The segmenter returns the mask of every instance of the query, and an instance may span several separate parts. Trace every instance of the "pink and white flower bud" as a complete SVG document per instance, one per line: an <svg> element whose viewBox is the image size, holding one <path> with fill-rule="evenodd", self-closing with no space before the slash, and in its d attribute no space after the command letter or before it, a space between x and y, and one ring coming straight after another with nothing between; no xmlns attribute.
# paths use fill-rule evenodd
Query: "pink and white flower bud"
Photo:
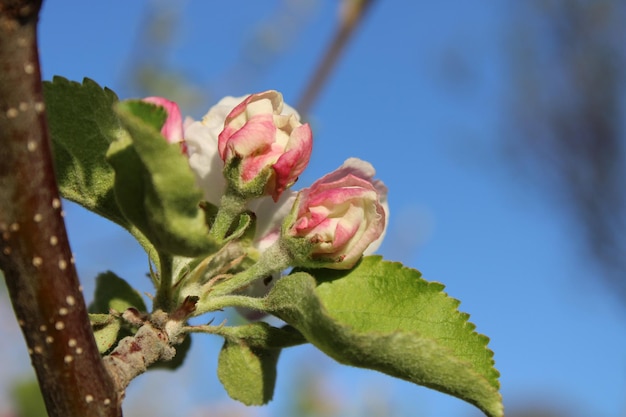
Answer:
<svg viewBox="0 0 626 417"><path fill-rule="evenodd" d="M184 138L183 133L183 124L182 117L179 106L174 102L161 97L148 97L141 100L143 101L163 107L167 113L167 117L165 122L161 129L161 133L169 143L183 143Z"/></svg>
<svg viewBox="0 0 626 417"><path fill-rule="evenodd" d="M231 185L243 194L257 196L270 195L276 202L284 191L294 183L307 166L312 150L312 133L308 124L301 124L296 114L282 114L284 104L282 96L279 92L272 90L249 96L232 110L225 119L223 131L219 134L218 149L221 159L225 162L226 170L236 166L236 178L230 178Z"/></svg>
<svg viewBox="0 0 626 417"><path fill-rule="evenodd" d="M224 163L220 157L218 149L218 137L224 128L226 118L236 106L245 101L248 96L238 97L227 96L211 107L201 121L194 121L190 119L185 121L185 140L188 146L189 164L196 176L198 185L204 192L205 199L212 204L218 206L226 188L226 181L223 174ZM262 252L278 239L282 222L291 209L296 193L288 189L281 194L277 202L268 196L248 201L248 208L257 215L254 246L258 251ZM299 116L295 109L283 102L281 115L299 120Z"/></svg>
<svg viewBox="0 0 626 417"><path fill-rule="evenodd" d="M301 191L291 213L285 222L282 233L283 240L292 252L298 265L313 267L323 267L335 269L349 269L355 265L371 244L378 245L385 231L387 214L386 201L387 189L381 181L373 179L375 171L371 164L355 158L349 158L340 168L316 181L312 186Z"/></svg>

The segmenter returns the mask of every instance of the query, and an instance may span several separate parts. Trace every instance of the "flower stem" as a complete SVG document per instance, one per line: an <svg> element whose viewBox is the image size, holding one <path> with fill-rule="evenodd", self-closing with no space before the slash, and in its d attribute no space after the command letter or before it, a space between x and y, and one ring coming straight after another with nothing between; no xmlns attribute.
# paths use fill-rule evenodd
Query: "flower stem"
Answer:
<svg viewBox="0 0 626 417"><path fill-rule="evenodd" d="M159 254L160 274L159 286L158 287L154 302L154 310L160 309L164 311L169 312L175 307L173 302L172 295L173 270L172 266L173 258L169 255Z"/></svg>
<svg viewBox="0 0 626 417"><path fill-rule="evenodd" d="M261 311L264 309L263 300L259 298L241 295L222 295L224 296L211 297L196 307L196 315L200 310L202 315L207 312L219 310L228 307L239 307L248 308Z"/></svg>
<svg viewBox="0 0 626 417"><path fill-rule="evenodd" d="M210 235L219 242L223 242L233 222L244 210L247 201L238 194L232 191L229 187L223 196L222 196L219 209L210 231Z"/></svg>
<svg viewBox="0 0 626 417"><path fill-rule="evenodd" d="M286 251L278 242L262 253L260 259L253 265L249 268L214 286L208 294L211 297L217 297L230 294L236 291L258 279L266 277L275 272L281 271L289 267L292 262L290 252Z"/></svg>

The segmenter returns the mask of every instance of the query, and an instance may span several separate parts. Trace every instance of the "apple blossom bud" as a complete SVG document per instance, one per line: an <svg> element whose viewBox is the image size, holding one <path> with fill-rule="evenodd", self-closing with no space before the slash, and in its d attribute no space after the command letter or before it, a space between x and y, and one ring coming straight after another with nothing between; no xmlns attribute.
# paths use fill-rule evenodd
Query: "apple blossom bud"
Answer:
<svg viewBox="0 0 626 417"><path fill-rule="evenodd" d="M169 143L180 143L184 153L186 149L184 146L183 137L183 125L182 116L178 105L174 102L161 97L148 97L141 100L164 108L167 114L167 117L161 129L161 133Z"/></svg>
<svg viewBox="0 0 626 417"><path fill-rule="evenodd" d="M384 206L387 190L381 181L372 179L376 171L369 163L351 157L340 168L316 181L312 186L301 191L290 214L285 221L281 235L282 241L293 255L296 266L315 267L324 267L334 269L348 269L354 266L369 246L383 235L386 227L386 210Z"/></svg>
<svg viewBox="0 0 626 417"><path fill-rule="evenodd" d="M294 183L308 164L312 149L312 133L308 124L301 124L296 114L281 114L283 110L283 98L279 92L271 90L266 92L250 95L233 109L225 119L224 128L218 139L218 151L221 158L225 163L225 175L231 187L247 199L269 194L276 202L284 191Z"/></svg>

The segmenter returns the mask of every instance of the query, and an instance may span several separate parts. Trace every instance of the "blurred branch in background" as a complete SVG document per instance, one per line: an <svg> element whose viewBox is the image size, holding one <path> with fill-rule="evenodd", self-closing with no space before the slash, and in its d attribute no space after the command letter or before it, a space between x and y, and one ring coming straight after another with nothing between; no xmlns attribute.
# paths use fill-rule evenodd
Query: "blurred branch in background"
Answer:
<svg viewBox="0 0 626 417"><path fill-rule="evenodd" d="M194 84L193 79L180 65L172 64L171 53L175 46L181 23L181 4L155 0L148 4L144 18L139 27L126 82L127 88L132 95L141 96L155 95L167 97L179 103L183 109L204 111L207 105L216 101L223 91L252 89L262 75L266 73L278 62L278 58L294 46L299 34L311 19L312 15L319 5L319 0L282 0L271 15L257 24L250 32L240 49L239 58L225 74L205 85ZM318 64L303 89L303 93L296 107L304 117L308 114L342 55L349 41L375 0L342 0L339 4L339 19L336 30ZM302 68L305 73L309 68Z"/></svg>
<svg viewBox="0 0 626 417"><path fill-rule="evenodd" d="M624 99L626 72L626 51L624 44L626 37L626 9L623 2L615 0L535 0L530 2L519 2L513 7L518 19L511 50L514 82L512 120L509 148L510 155L525 168L524 177L534 180L571 214L574 226L572 232L574 236L581 236L587 251L600 266L604 276L626 304L626 162L624 144Z"/></svg>
<svg viewBox="0 0 626 417"><path fill-rule="evenodd" d="M334 68L345 49L346 45L360 23L362 22L366 12L376 0L343 0L338 27L323 57L319 63L308 84L296 106L298 110L305 118L309 114L312 107L327 81L329 76Z"/></svg>
<svg viewBox="0 0 626 417"><path fill-rule="evenodd" d="M273 13L253 26L240 48L239 58L227 72L225 76L212 81L213 85L226 86L226 90L217 93L223 93L232 89L247 91L253 90L260 78L279 62L279 58L291 48L296 47L299 35L310 22L314 14L319 7L320 0L280 0Z"/></svg>
<svg viewBox="0 0 626 417"><path fill-rule="evenodd" d="M155 0L146 5L142 21L138 23L137 37L134 42L134 51L129 65L124 74L126 90L131 94L139 97L152 96L163 96L177 102L184 108L194 108L205 103L202 93L202 87L193 84L192 77L187 74L182 67L174 64L170 54L177 44L177 36L181 23L181 14L184 4Z"/></svg>
<svg viewBox="0 0 626 417"><path fill-rule="evenodd" d="M185 112L206 112L208 106L213 104L227 92L252 90L258 83L259 79L277 63L279 57L295 45L299 33L307 25L320 0L281 0L273 12L250 29L242 45L233 45L239 48L239 57L224 74L208 81L202 81L187 72L198 69L177 64L171 58L172 52L178 44L178 38L182 22L181 12L185 5L159 0L152 0L147 6L143 21L139 23L133 54L127 70L126 88L132 95L141 96L157 95L167 97L179 103ZM197 44L202 53L210 54L211 45L201 42Z"/></svg>

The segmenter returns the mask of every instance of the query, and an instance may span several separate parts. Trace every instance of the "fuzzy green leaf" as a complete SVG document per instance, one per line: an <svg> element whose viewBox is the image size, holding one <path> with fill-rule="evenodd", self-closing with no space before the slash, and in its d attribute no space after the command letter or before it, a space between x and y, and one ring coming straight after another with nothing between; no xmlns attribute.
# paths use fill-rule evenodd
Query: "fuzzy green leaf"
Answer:
<svg viewBox="0 0 626 417"><path fill-rule="evenodd" d="M106 160L106 154L111 143L124 133L123 127L113 109L114 104L118 102L118 98L114 92L85 77L82 84L57 76L50 82L44 82L43 89L52 143L56 177L62 197L75 202L127 229L140 243L151 256L155 256L155 251L136 227L129 222L118 205L114 193L114 171Z"/></svg>
<svg viewBox="0 0 626 417"><path fill-rule="evenodd" d="M44 82L44 95L50 131L52 139L56 176L63 197L78 203L91 210L125 227L129 225L116 203L113 191L114 173L110 165L106 162L105 155L110 144L122 128L117 116L113 111L113 105L119 100L114 92L100 86L92 80L85 78L82 84L56 76L52 82Z"/></svg>
<svg viewBox="0 0 626 417"><path fill-rule="evenodd" d="M262 405L272 400L276 379L276 365L281 349L267 349L251 347L244 343L226 339L218 358L218 377L225 388L230 397L247 405Z"/></svg>
<svg viewBox="0 0 626 417"><path fill-rule="evenodd" d="M89 317L98 349L101 354L103 354L111 349L117 340L121 329L120 319L109 314L89 314Z"/></svg>
<svg viewBox="0 0 626 417"><path fill-rule="evenodd" d="M300 333L291 327L277 328L263 322L257 322L241 326L231 327L223 327L219 333L226 338L219 357L218 366L218 377L231 397L247 405L262 405L272 400L276 377L276 366L281 348L297 345L306 342Z"/></svg>
<svg viewBox="0 0 626 417"><path fill-rule="evenodd" d="M278 281L265 300L267 310L298 329L308 341L341 363L375 370L453 395L475 405L490 417L501 417L503 412L501 397L499 393L498 371L494 368L493 353L487 348L488 338L475 332L475 326L468 322L468 315L458 311L459 302L443 292L444 285L424 281L419 272L396 263L386 262L379 257L367 257L351 271L312 270L318 281L307 272L297 272Z"/></svg>
<svg viewBox="0 0 626 417"><path fill-rule="evenodd" d="M196 184L194 176L178 144L168 144L160 133L160 129L165 120L166 114L162 108L140 101L126 101L117 103L115 109L124 127L129 134L120 136L111 145L107 154L108 160L115 170L115 195L125 217L138 227L158 251L181 256L197 256L216 250L216 244L208 237L208 228L204 212L198 207L203 195Z"/></svg>
<svg viewBox="0 0 626 417"><path fill-rule="evenodd" d="M106 314L113 310L120 313L132 307L142 312L146 312L147 308L141 295L123 279L112 272L108 271L97 276L96 281L96 286L94 299L89 308L89 313L101 313Z"/></svg>

